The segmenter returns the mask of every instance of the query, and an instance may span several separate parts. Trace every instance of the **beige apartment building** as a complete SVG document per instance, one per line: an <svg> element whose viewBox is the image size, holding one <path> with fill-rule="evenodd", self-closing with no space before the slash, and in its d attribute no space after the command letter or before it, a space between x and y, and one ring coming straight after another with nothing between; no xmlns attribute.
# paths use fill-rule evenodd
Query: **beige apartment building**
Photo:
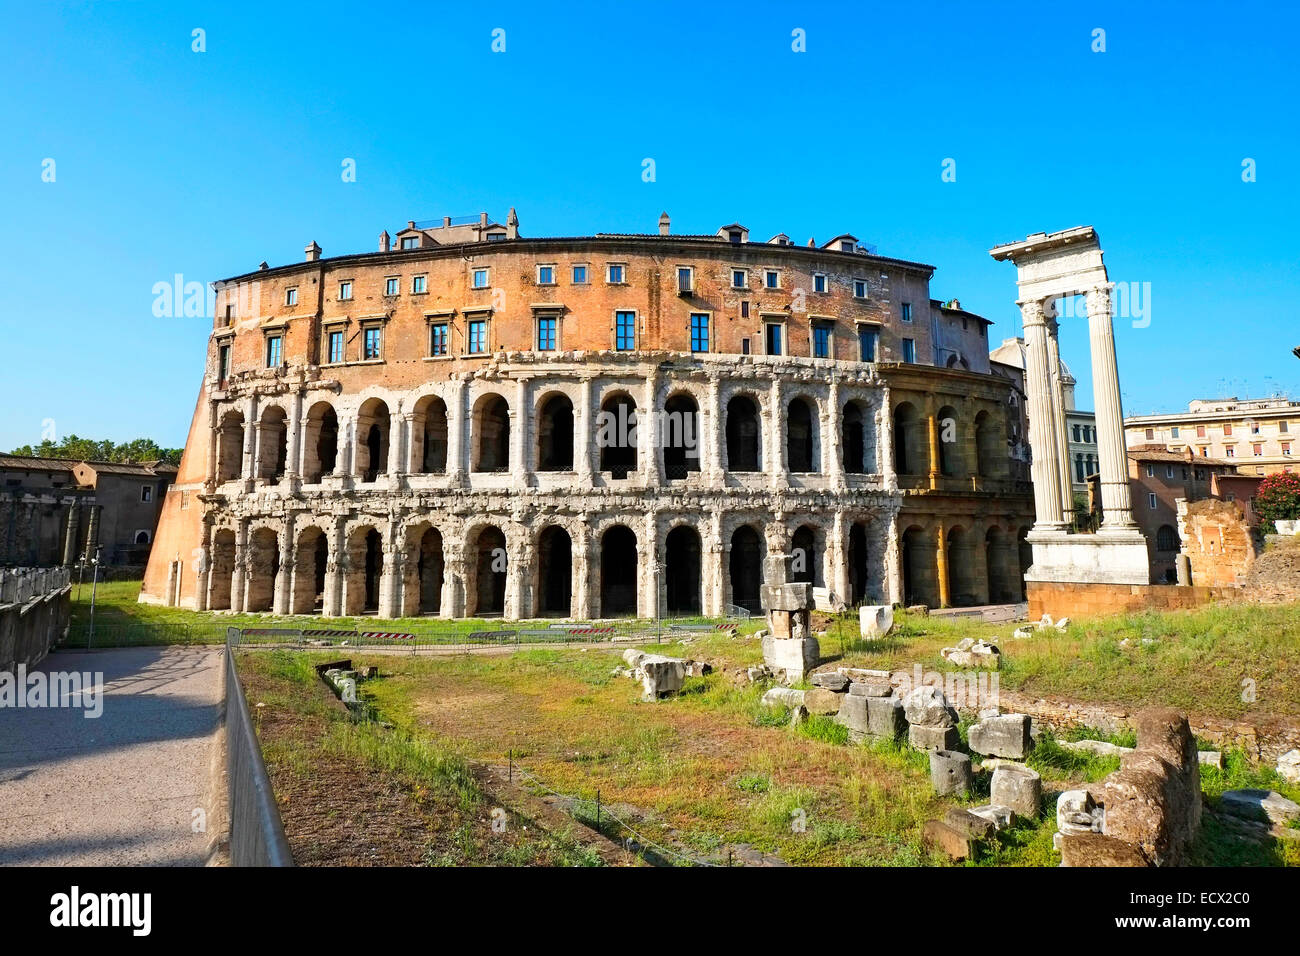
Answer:
<svg viewBox="0 0 1300 956"><path fill-rule="evenodd" d="M1297 444L1300 440L1300 402L1279 398L1240 400L1234 397L1220 400L1195 400L1189 403L1187 412L1127 417L1124 422L1126 442L1129 448L1158 443L1178 453L1189 447L1195 456L1224 460L1234 465L1241 474L1262 475L1296 470Z"/></svg>

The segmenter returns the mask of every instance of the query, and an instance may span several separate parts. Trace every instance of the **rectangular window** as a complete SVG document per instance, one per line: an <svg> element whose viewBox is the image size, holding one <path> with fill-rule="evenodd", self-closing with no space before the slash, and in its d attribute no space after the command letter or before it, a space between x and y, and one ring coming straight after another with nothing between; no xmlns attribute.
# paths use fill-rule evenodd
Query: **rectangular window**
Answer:
<svg viewBox="0 0 1300 956"><path fill-rule="evenodd" d="M588 268L586 264L573 265L572 272L572 282L579 285L588 283Z"/></svg>
<svg viewBox="0 0 1300 956"><path fill-rule="evenodd" d="M401 248L405 250L418 248L419 242L419 238L415 236L408 236L401 239Z"/></svg>
<svg viewBox="0 0 1300 956"><path fill-rule="evenodd" d="M1171 439L1172 438L1176 439L1179 438L1179 427L1173 426L1170 430Z"/></svg>
<svg viewBox="0 0 1300 956"><path fill-rule="evenodd" d="M472 287L475 289L484 289L489 287L489 268L479 268L473 270L472 277Z"/></svg>
<svg viewBox="0 0 1300 956"><path fill-rule="evenodd" d="M427 280L425 275L419 275L412 278L412 294L424 294L426 291L426 284Z"/></svg>
<svg viewBox="0 0 1300 956"><path fill-rule="evenodd" d="M220 386L224 387L229 377L231 350L229 345L223 345L219 348L218 371L218 381Z"/></svg>
<svg viewBox="0 0 1300 956"><path fill-rule="evenodd" d="M1289 429L1288 421L1278 421L1278 429L1279 433L1288 433Z"/></svg>
<svg viewBox="0 0 1300 956"><path fill-rule="evenodd" d="M338 364L344 362L345 336L344 330L336 330L328 332L327 339L327 363L334 364Z"/></svg>
<svg viewBox="0 0 1300 956"><path fill-rule="evenodd" d="M607 268L607 280L609 284L623 284L625 281L625 266L621 264L609 264Z"/></svg>
<svg viewBox="0 0 1300 956"><path fill-rule="evenodd" d="M382 346L382 329L378 326L367 328L363 331L363 360L376 360L381 358Z"/></svg>
<svg viewBox="0 0 1300 956"><path fill-rule="evenodd" d="M692 352L705 353L709 352L709 314L691 314L690 337Z"/></svg>
<svg viewBox="0 0 1300 956"><path fill-rule="evenodd" d="M340 301L347 301L352 299L353 295L353 284L351 280L340 281L339 288L339 295L338 297Z"/></svg>
<svg viewBox="0 0 1300 956"><path fill-rule="evenodd" d="M387 277L385 281L385 296L395 296L399 294L400 277Z"/></svg>
<svg viewBox="0 0 1300 956"><path fill-rule="evenodd" d="M865 280L855 279L853 283L853 294L855 298L863 299L867 298L867 284Z"/></svg>
<svg viewBox="0 0 1300 956"><path fill-rule="evenodd" d="M748 274L746 270L738 269L732 269L732 288L737 289L743 289L747 288L748 282Z"/></svg>
<svg viewBox="0 0 1300 956"><path fill-rule="evenodd" d="M1154 511L1157 507L1157 497L1155 493L1149 493L1148 498L1149 508Z"/></svg>
<svg viewBox="0 0 1300 956"><path fill-rule="evenodd" d="M448 323L435 323L430 325L430 355L434 357L446 356L448 352Z"/></svg>
<svg viewBox="0 0 1300 956"><path fill-rule="evenodd" d="M1202 438L1206 437L1206 431L1205 426L1199 424L1196 428L1196 434L1198 438Z"/></svg>
<svg viewBox="0 0 1300 956"><path fill-rule="evenodd" d="M912 323L912 312L910 303L904 302L902 305L902 321L906 323Z"/></svg>
<svg viewBox="0 0 1300 956"><path fill-rule="evenodd" d="M1150 428L1146 428L1144 433L1146 441L1150 441L1154 439L1154 430Z"/></svg>
<svg viewBox="0 0 1300 956"><path fill-rule="evenodd" d="M296 306L297 302L297 288L291 288L286 290L285 303L286 306Z"/></svg>
<svg viewBox="0 0 1300 956"><path fill-rule="evenodd" d="M814 325L812 330L813 336L813 357L820 358L829 358L831 349L831 327L827 325Z"/></svg>
<svg viewBox="0 0 1300 956"><path fill-rule="evenodd" d="M473 354L484 354L487 349L487 342L486 338L487 324L486 320L479 319L468 322L468 353Z"/></svg>
<svg viewBox="0 0 1300 956"><path fill-rule="evenodd" d="M1233 434L1232 429L1232 425L1229 423L1225 423L1223 427L1223 432L1224 436L1230 436Z"/></svg>
<svg viewBox="0 0 1300 956"><path fill-rule="evenodd" d="M816 293L826 293L828 290L828 285L827 276L823 274L817 273L813 275L813 291Z"/></svg>
<svg viewBox="0 0 1300 956"><path fill-rule="evenodd" d="M782 355L782 325L775 323L766 324L765 333L765 342L766 350L765 354L770 355Z"/></svg>
<svg viewBox="0 0 1300 956"><path fill-rule="evenodd" d="M679 267L677 271L678 293L691 293L693 290L693 269L690 267Z"/></svg>
<svg viewBox="0 0 1300 956"><path fill-rule="evenodd" d="M903 361L906 363L915 363L916 357L915 343L913 339L904 337L901 341Z"/></svg>
<svg viewBox="0 0 1300 956"><path fill-rule="evenodd" d="M1166 465L1166 478L1171 480L1174 476L1174 469L1172 465Z"/></svg>
<svg viewBox="0 0 1300 956"><path fill-rule="evenodd" d="M556 335L557 319L553 317L543 317L538 319L537 334L537 351L551 351L556 349Z"/></svg>
<svg viewBox="0 0 1300 956"><path fill-rule="evenodd" d="M1250 423L1250 432L1252 435L1256 435L1260 433L1260 427L1258 423Z"/></svg>
<svg viewBox="0 0 1300 956"><path fill-rule="evenodd" d="M1073 440L1077 443L1082 442L1082 431L1080 426L1076 424L1072 426L1073 436Z"/></svg>
<svg viewBox="0 0 1300 956"><path fill-rule="evenodd" d="M1281 445L1281 451L1282 455L1289 456L1291 453L1291 444L1288 442L1282 442Z"/></svg>
<svg viewBox="0 0 1300 956"><path fill-rule="evenodd" d="M537 281L539 285L555 285L555 273L554 266L550 265L539 265L537 272Z"/></svg>
<svg viewBox="0 0 1300 956"><path fill-rule="evenodd" d="M282 363L282 349L283 341L281 336L278 335L274 336L269 336L266 341L266 367L270 368L279 367Z"/></svg>
<svg viewBox="0 0 1300 956"><path fill-rule="evenodd" d="M742 318L748 318L750 311L750 304L748 300L741 301L741 308L740 313Z"/></svg>
<svg viewBox="0 0 1300 956"><path fill-rule="evenodd" d="M1255 444L1251 447L1253 448L1253 455L1257 457L1262 455L1262 444Z"/></svg>
<svg viewBox="0 0 1300 956"><path fill-rule="evenodd" d="M636 339L636 313L632 311L617 311L616 316L616 349L626 351L635 349Z"/></svg>
<svg viewBox="0 0 1300 956"><path fill-rule="evenodd" d="M1150 464L1145 466L1145 472L1147 477L1154 477L1154 466Z"/></svg>
<svg viewBox="0 0 1300 956"><path fill-rule="evenodd" d="M152 501L152 492L153 490L151 486L146 485L141 487L141 502L146 503Z"/></svg>
<svg viewBox="0 0 1300 956"><path fill-rule="evenodd" d="M879 333L876 328L864 326L859 328L858 334L860 349L860 360L864 362L875 362L877 353Z"/></svg>
<svg viewBox="0 0 1300 956"><path fill-rule="evenodd" d="M751 346L750 339L747 337L742 340L742 354L747 355L751 354Z"/></svg>
<svg viewBox="0 0 1300 956"><path fill-rule="evenodd" d="M766 270L764 278L764 284L767 289L779 289L779 273L774 270Z"/></svg>
<svg viewBox="0 0 1300 956"><path fill-rule="evenodd" d="M1225 457L1230 458L1235 457L1235 446L1229 446L1225 448Z"/></svg>

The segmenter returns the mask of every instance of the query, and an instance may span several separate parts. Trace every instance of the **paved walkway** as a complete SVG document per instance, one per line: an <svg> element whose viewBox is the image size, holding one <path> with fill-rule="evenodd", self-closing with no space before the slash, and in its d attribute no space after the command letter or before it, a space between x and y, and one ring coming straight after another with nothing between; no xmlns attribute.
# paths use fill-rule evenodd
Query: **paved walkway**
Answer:
<svg viewBox="0 0 1300 956"><path fill-rule="evenodd" d="M223 650L219 647L160 647L53 653L34 669L46 672L103 672L102 715L87 719L83 707L0 708L0 865L203 865L209 834L192 830L193 810L208 810L213 747L222 693Z"/></svg>

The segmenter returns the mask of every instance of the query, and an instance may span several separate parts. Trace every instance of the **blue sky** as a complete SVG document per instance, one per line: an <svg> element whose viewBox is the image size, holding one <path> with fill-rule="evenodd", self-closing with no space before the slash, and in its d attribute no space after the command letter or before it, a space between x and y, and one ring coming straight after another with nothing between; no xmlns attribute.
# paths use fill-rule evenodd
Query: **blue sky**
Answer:
<svg viewBox="0 0 1300 956"><path fill-rule="evenodd" d="M1176 409L1193 397L1300 392L1297 241L1295 12L1260 5L994 4L373 4L1 3L0 57L0 450L40 440L46 419L58 434L183 444L199 382L208 321L153 316L154 284L177 275L200 283L299 258L313 238L331 255L374 249L378 233L414 220L518 209L524 235L653 230L660 210L669 210L675 231L704 232L738 219L763 237L783 230L799 242L850 231L888 255L936 264L932 293L993 318L992 341L1018 333L1013 268L987 256L993 244L1089 222L1099 229L1112 280L1150 285L1150 325L1115 322L1126 413ZM1081 406L1091 407L1085 321L1065 323L1063 353L1080 377ZM656 182L642 182L642 159L656 160ZM1242 182L1243 159L1256 160L1257 182ZM941 181L943 160L956 160L956 182ZM792 51L792 30L806 31L806 53ZM341 163L356 160L356 182L342 182ZM495 28L505 29L505 53L490 49ZM1092 52L1094 29L1105 29L1105 53ZM193 29L205 30L206 52L193 52ZM42 181L45 159L54 159L54 182Z"/></svg>

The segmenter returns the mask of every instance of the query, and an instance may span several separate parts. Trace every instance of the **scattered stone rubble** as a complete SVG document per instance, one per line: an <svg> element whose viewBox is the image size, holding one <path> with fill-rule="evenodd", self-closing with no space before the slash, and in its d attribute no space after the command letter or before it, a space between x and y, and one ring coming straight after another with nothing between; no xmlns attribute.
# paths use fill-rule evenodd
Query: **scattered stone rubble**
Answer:
<svg viewBox="0 0 1300 956"><path fill-rule="evenodd" d="M941 655L943 659L958 667L991 670L1000 669L1000 649L987 641L965 638L955 647L942 648Z"/></svg>
<svg viewBox="0 0 1300 956"><path fill-rule="evenodd" d="M625 676L642 682L645 700L657 700L679 693L687 676L702 676L712 672L712 667L708 663L647 653L633 648L623 652L623 659L629 667L615 669L614 676Z"/></svg>

